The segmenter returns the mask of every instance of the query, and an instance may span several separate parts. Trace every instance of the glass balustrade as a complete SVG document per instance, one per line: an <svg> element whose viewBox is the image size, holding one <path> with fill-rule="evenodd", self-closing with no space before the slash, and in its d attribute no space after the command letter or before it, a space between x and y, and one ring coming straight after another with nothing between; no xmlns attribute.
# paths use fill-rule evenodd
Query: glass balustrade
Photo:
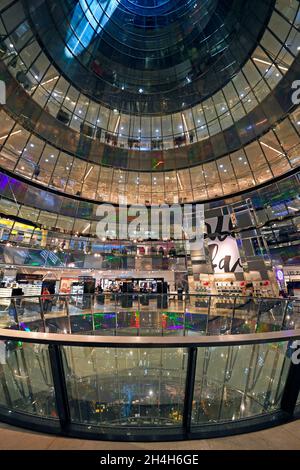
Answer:
<svg viewBox="0 0 300 470"><path fill-rule="evenodd" d="M146 320L148 313L140 317L129 312L95 313L86 314L82 309L81 315L85 318L84 331L73 331L76 335L63 334L45 335L36 332L33 338L30 322L18 331L7 328L0 329L0 420L27 427L35 423L36 429L83 437L91 436L103 439L139 439L194 438L253 429L257 426L268 426L291 419L296 408L297 395L289 379L297 367L292 361L293 342L300 338L300 331L259 333L254 335L214 336L203 336L204 324L200 323L200 334L190 336L191 332L195 333L196 322L181 316L164 315L162 329L185 326L190 334L161 337L145 337L140 331L150 327ZM77 334L85 332L95 335L92 340L90 336ZM126 329L131 331L130 337L123 337ZM204 314L193 312L193 318ZM151 327L155 329L158 325L151 323ZM143 338L134 338L139 333ZM73 317L78 321L78 314ZM292 406L292 413L287 411Z"/></svg>

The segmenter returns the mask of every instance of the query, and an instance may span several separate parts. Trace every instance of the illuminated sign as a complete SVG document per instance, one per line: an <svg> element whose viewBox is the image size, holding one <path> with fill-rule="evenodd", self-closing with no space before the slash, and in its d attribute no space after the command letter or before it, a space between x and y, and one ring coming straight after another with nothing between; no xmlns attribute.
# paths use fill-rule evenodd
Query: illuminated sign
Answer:
<svg viewBox="0 0 300 470"><path fill-rule="evenodd" d="M282 283L284 280L284 273L282 269L277 268L276 271L276 278L278 282Z"/></svg>

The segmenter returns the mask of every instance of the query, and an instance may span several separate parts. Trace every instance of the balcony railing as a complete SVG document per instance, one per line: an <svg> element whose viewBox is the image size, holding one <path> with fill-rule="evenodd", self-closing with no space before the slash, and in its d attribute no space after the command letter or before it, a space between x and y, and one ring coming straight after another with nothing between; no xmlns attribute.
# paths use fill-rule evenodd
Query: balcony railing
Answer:
<svg viewBox="0 0 300 470"><path fill-rule="evenodd" d="M1 299L0 360L0 420L10 423L43 431L81 437L126 440L155 440L197 438L243 432L285 422L296 416L300 381L300 367L297 363L298 354L296 341L300 339L300 330L290 330L299 324L299 303L293 300L193 295L175 297L165 294L148 295L149 305L145 300L145 294L121 294L78 296L66 295Z"/></svg>

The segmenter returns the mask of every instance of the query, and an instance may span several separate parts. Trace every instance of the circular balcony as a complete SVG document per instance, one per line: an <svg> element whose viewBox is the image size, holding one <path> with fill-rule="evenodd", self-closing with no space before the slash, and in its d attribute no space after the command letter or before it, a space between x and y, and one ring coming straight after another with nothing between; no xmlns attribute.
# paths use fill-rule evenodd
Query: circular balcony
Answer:
<svg viewBox="0 0 300 470"><path fill-rule="evenodd" d="M297 342L300 338L299 321L299 302L291 300L237 297L192 295L184 296L132 294L117 295L112 293L108 296L80 295L1 298L0 361L0 417L2 421L47 432L79 437L118 440L174 440L234 434L270 426L291 420L297 412L299 367L297 363Z"/></svg>

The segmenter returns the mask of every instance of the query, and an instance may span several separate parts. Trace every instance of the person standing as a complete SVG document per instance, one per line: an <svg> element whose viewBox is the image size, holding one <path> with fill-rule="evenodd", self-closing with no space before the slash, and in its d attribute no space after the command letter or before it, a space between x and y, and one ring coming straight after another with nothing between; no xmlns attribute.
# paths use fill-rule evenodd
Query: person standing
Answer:
<svg viewBox="0 0 300 470"><path fill-rule="evenodd" d="M51 295L47 287L44 287L42 293L42 299L43 303L44 313L46 313L49 311L51 311L52 305L52 300Z"/></svg>

